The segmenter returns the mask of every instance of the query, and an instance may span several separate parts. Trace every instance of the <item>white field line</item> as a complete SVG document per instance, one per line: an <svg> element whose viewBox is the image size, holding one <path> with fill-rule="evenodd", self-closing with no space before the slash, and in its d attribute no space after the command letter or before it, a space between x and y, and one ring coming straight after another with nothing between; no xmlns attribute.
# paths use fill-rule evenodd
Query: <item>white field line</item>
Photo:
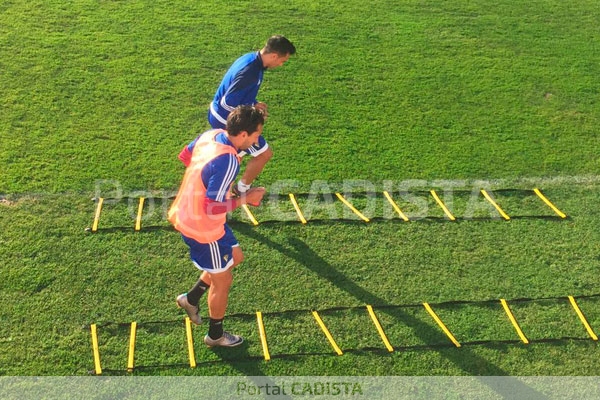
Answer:
<svg viewBox="0 0 600 400"><path fill-rule="evenodd" d="M490 179L485 178L477 179L444 179L440 178L424 180L410 179L402 180L402 179L371 182L364 180L357 180L347 179L346 182L350 183L350 187L360 190L366 187L379 190L381 186L392 185L395 189L404 187L403 183L407 183L408 190L428 190L434 187L448 187L454 189L481 187L485 187L489 189L532 189L536 187L542 190L558 186L592 185L600 184L600 175L576 175L572 176L533 177ZM16 200L33 200L45 197L76 196L89 196L90 192L75 191L71 192L54 193L44 192L26 192L9 194L0 192L0 205L9 205ZM174 196L178 191L173 189L157 190L131 190L125 193L117 182L117 196L106 196L109 200L113 197L121 198L134 197L164 198ZM344 185L344 182L333 182L320 181L317 193L334 192ZM305 188L307 182L294 181L296 188ZM270 186L281 190L280 183L276 181ZM107 191L115 194L114 190ZM285 182L290 184L290 179ZM94 200L95 196L89 197ZM270 192L269 187L266 192ZM272 193L281 191L277 190Z"/></svg>

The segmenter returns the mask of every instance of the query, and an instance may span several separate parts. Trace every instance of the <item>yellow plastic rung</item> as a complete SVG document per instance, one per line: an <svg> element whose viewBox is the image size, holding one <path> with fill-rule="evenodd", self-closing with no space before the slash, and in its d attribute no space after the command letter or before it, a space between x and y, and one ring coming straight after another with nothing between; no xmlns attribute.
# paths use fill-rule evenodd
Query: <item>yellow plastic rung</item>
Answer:
<svg viewBox="0 0 600 400"><path fill-rule="evenodd" d="M257 323L258 325L260 338L263 350L265 361L269 361L270 359L270 354L269 352L266 338L266 334L263 322L262 313L258 310L256 314L257 316Z"/></svg>
<svg viewBox="0 0 600 400"><path fill-rule="evenodd" d="M248 217L255 226L259 225L259 223L254 216L247 205L245 204L244 204L241 206L243 210L244 210Z"/></svg>
<svg viewBox="0 0 600 400"><path fill-rule="evenodd" d="M97 328L96 324L92 324L90 327L91 331L92 341L93 354L94 358L95 371L96 375L100 375L102 374L102 370L100 360L99 347L98 343Z"/></svg>
<svg viewBox="0 0 600 400"><path fill-rule="evenodd" d="M343 353L335 341L319 315L317 311L312 311L312 314L326 336L334 350L338 355L342 355Z"/></svg>
<svg viewBox="0 0 600 400"><path fill-rule="evenodd" d="M185 317L186 333L188 347L189 361L191 369L196 367L196 363L194 350L193 337L192 330L191 321L189 317Z"/></svg>
<svg viewBox="0 0 600 400"><path fill-rule="evenodd" d="M366 305L367 309L370 316L372 320L375 325L378 332L385 346L389 352L393 352L394 350L383 330L383 329L380 323L375 314L371 305Z"/></svg>
<svg viewBox="0 0 600 400"><path fill-rule="evenodd" d="M410 221L408 217L403 213L399 207L394 201L390 195L387 191L383 191L383 193L386 198L391 205L398 214L405 222L409 222Z"/></svg>
<svg viewBox="0 0 600 400"><path fill-rule="evenodd" d="M535 188L534 191L539 198L546 204L559 216L563 219L567 217L566 214L565 214L561 211L544 196L539 189Z"/></svg>
<svg viewBox="0 0 600 400"><path fill-rule="evenodd" d="M435 191L436 190L431 190L430 192L435 200L442 209L446 215L451 221L455 221L456 219L449 210L443 202L439 197Z"/></svg>
<svg viewBox="0 0 600 400"><path fill-rule="evenodd" d="M141 222L143 207L145 199L144 197L140 197L139 202L138 210L137 214L135 227L135 231L139 231L141 228Z"/></svg>
<svg viewBox="0 0 600 400"><path fill-rule="evenodd" d="M529 344L529 340L527 338L524 334L516 320L505 299L501 299L500 301L508 317L515 329L517 333L523 342L525 344Z"/></svg>
<svg viewBox="0 0 600 400"><path fill-rule="evenodd" d="M295 198L294 194L290 193L289 196L291 201L302 224L306 224L308 222L307 221L304 216L300 209L300 208Z"/></svg>
<svg viewBox="0 0 600 400"><path fill-rule="evenodd" d="M131 322L130 334L129 351L127 369L130 372L132 372L134 368L134 353L136 338L137 323L135 322Z"/></svg>
<svg viewBox="0 0 600 400"><path fill-rule="evenodd" d="M369 222L370 220L366 217L359 211L350 203L339 193L336 193L336 195L340 201L344 204L351 210L360 218L364 221Z"/></svg>
<svg viewBox="0 0 600 400"><path fill-rule="evenodd" d="M577 304L573 296L568 296L570 302L580 319L585 328L590 336L594 341L598 341L598 337L593 330L589 324L583 313Z"/></svg>
<svg viewBox="0 0 600 400"><path fill-rule="evenodd" d="M454 336L445 325L433 310L427 302L423 303L423 304L425 308L435 321L456 347L461 347L461 345L456 339Z"/></svg>
<svg viewBox="0 0 600 400"><path fill-rule="evenodd" d="M92 228L91 232L96 232L98 227L100 216L104 199L103 198L99 198L96 210Z"/></svg>
<svg viewBox="0 0 600 400"><path fill-rule="evenodd" d="M510 218L500 207L491 197L484 189L481 189L481 192L484 196L496 209L505 220L510 220Z"/></svg>

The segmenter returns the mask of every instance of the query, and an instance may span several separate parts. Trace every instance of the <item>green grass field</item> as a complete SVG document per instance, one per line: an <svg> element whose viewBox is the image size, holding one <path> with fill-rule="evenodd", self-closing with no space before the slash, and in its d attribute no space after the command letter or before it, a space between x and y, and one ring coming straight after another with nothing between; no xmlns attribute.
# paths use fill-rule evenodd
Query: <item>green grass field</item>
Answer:
<svg viewBox="0 0 600 400"><path fill-rule="evenodd" d="M401 1L236 1L225 4L217 1L12 1L0 2L0 288L0 375L86 375L95 369L89 325L97 324L103 374L126 375L130 322L138 323L134 375L596 375L599 350L566 297L573 295L595 334L600 333L600 210L600 107L599 11L595 1ZM198 279L183 242L164 217L184 172L176 156L184 144L207 128L206 109L223 74L237 56L256 49L274 32L293 40L299 52L284 67L266 73L260 96L271 112L264 134L276 154L258 180L272 195L254 214L261 223L254 227L239 209L230 221L247 258L236 271L225 327L247 338L241 349L209 350L201 342L208 325L193 328L197 368L190 368L183 315L173 301ZM262 311L272 360L264 361L255 313ZM389 354L364 306L371 305L395 351ZM316 309L344 354L338 357L311 314ZM462 346L457 348L421 304L427 301ZM310 221L300 224L286 194L295 192ZM505 298L529 343L524 345L499 302ZM334 197L342 193L372 221L366 224ZM96 207L91 198L106 197L97 232L90 233ZM381 193L387 190L412 221L400 220ZM486 189L512 220L506 222L478 191ZM562 219L531 191L538 187L568 218ZM457 219L450 222L428 191L436 191ZM147 198L140 232L133 231L140 196Z"/></svg>

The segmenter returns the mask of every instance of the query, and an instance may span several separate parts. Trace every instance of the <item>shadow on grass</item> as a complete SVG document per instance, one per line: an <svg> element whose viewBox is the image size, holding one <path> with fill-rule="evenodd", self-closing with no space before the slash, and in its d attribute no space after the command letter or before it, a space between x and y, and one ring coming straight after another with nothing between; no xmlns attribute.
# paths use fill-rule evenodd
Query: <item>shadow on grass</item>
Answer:
<svg viewBox="0 0 600 400"><path fill-rule="evenodd" d="M285 246L272 240L251 227L238 226L237 231L271 248L296 261L322 278L327 280L337 287L353 296L362 303L376 305L385 305L386 301L358 285L317 254L304 242L296 238L289 238L287 243L295 249L291 251ZM464 348L439 353L470 376L508 376L507 372L480 356L471 350ZM504 397L513 398L517 392L521 398L534 399L543 399L548 398L515 378L511 382L510 388L506 386L506 381L483 379L479 381ZM414 328L416 334L425 340L429 337L438 334L436 330L413 316L400 310L382 310L395 319L403 321ZM232 363L232 367L247 375L255 375L261 373L259 367L254 363L249 365Z"/></svg>
<svg viewBox="0 0 600 400"><path fill-rule="evenodd" d="M256 387L263 387L267 385L274 388L277 384L265 375L260 366L262 359L258 360L255 356L251 356L248 350L247 342L243 342L240 346L233 348L213 348L212 351L232 367L244 375L253 382ZM280 394L276 397L279 399L291 399L292 397L284 394Z"/></svg>
<svg viewBox="0 0 600 400"><path fill-rule="evenodd" d="M505 221L502 217L498 216L486 217L457 217L452 221L445 217L428 216L426 217L411 217L409 222L423 224L435 224L479 222L510 222L510 220L541 220L559 222L572 221L571 217L562 218L556 215L511 215L509 221ZM123 232L137 234L146 234L160 231L169 232L176 231L171 225L145 225L138 231L130 226L99 227L96 231L92 231L89 227L85 229L85 234L94 234ZM322 219L317 218L308 220L309 225L320 225L345 224L361 226L366 223L360 219L350 218ZM260 226L287 225L297 225L301 223L296 220L264 220L260 219ZM370 223L406 224L407 222L399 218L387 218L374 216L370 218ZM227 223L237 230L244 231L252 226L250 222L242 220L231 219Z"/></svg>

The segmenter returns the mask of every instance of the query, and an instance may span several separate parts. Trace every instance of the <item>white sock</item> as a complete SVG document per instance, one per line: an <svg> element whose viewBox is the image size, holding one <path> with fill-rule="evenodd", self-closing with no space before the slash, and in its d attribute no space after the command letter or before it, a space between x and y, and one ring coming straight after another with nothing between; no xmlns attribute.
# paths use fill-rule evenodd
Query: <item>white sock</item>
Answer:
<svg viewBox="0 0 600 400"><path fill-rule="evenodd" d="M250 184L246 184L244 183L240 180L237 184L237 188L240 193L244 193L248 191L249 190L251 186Z"/></svg>

